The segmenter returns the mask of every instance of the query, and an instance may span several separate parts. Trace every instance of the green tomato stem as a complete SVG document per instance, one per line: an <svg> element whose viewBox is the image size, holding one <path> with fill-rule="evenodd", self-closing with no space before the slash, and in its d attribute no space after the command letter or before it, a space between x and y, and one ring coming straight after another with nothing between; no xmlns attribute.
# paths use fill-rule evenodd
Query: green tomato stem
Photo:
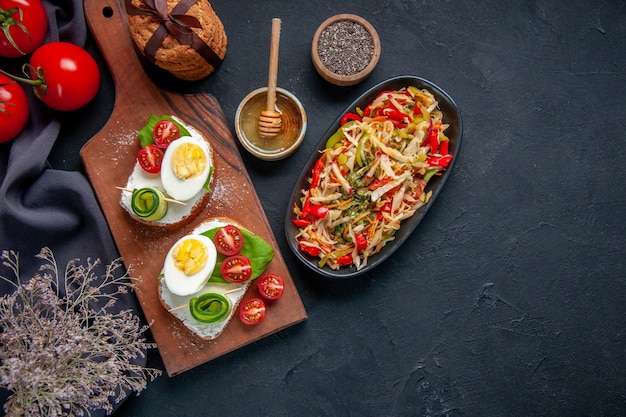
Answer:
<svg viewBox="0 0 626 417"><path fill-rule="evenodd" d="M32 76L36 77L35 79L31 78L26 78L17 76L0 69L0 73L3 74L13 80L32 86L34 90L35 95L40 99L47 94L47 85L44 78L44 73L42 67L35 68L30 65L31 64L25 63L22 68L24 75L29 76L29 69Z"/></svg>
<svg viewBox="0 0 626 417"><path fill-rule="evenodd" d="M19 7L15 7L8 10L0 9L0 26L5 36L10 43L20 54L25 55L25 53L18 47L10 33L10 28L13 26L18 26L30 39L30 34L28 30L21 22L16 20L12 17L15 12L19 12L19 17L20 21L23 18L23 12Z"/></svg>

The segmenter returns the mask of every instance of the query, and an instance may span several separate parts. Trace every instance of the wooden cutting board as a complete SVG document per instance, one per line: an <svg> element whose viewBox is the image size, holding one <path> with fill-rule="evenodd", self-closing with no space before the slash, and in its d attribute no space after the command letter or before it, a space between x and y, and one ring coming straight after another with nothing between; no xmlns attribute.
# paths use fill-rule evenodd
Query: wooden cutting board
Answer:
<svg viewBox="0 0 626 417"><path fill-rule="evenodd" d="M209 94L181 95L159 89L146 75L129 33L125 14L114 0L85 0L84 7L88 24L112 74L116 93L114 107L110 118L103 128L82 148L80 155L90 181L98 198L119 251L131 276L139 278L136 293L169 376L175 375L307 319L306 312L243 162L217 99ZM166 252L179 238L189 233L204 219L216 216L229 216L273 245L275 256L266 271L281 275L285 280L285 293L280 299L269 305L265 320L257 326L245 326L235 316L221 335L213 341L206 341L197 337L162 307L157 295L157 277L161 271ZM209 140L215 152L215 181L212 188L214 193L206 207L190 224L176 231L165 231L141 224L131 219L119 203L120 193L115 187L125 185L134 165L139 145L135 135L152 114L175 115L204 134ZM251 286L243 300L257 295L256 286Z"/></svg>

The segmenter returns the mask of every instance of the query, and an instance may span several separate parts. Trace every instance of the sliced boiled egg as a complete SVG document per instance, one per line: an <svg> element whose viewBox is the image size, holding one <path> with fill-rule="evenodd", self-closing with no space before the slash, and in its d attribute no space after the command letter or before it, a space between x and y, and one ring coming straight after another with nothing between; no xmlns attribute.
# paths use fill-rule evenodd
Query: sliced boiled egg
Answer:
<svg viewBox="0 0 626 417"><path fill-rule="evenodd" d="M183 237L176 242L169 251L165 259L163 271L165 284L171 293L181 296L185 296L193 294L199 291L206 283L211 275L216 264L217 252L212 240L203 235L192 234Z"/></svg>
<svg viewBox="0 0 626 417"><path fill-rule="evenodd" d="M208 143L200 138L193 137L182 137L172 142L165 151L160 176L163 187L169 196L177 200L185 201L190 199L200 192L201 192L208 178L212 161L210 150Z"/></svg>

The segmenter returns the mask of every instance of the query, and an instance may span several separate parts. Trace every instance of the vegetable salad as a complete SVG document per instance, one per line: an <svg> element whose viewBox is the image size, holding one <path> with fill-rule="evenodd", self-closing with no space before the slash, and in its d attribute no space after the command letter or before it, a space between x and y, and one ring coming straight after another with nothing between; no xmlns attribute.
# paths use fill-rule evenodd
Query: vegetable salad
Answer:
<svg viewBox="0 0 626 417"><path fill-rule="evenodd" d="M398 90L381 92L365 109L358 108L342 117L339 128L328 140L312 170L308 189L302 189L302 196L293 208L296 217L293 221L299 229L296 237L300 250L312 257L319 257L319 267L327 266L333 269L354 266L358 270L367 265L368 258L381 250L394 236L402 221L410 217L431 198L432 192L427 190L429 180L444 171L452 159L449 149L449 138L444 134L448 125L442 122L443 115L433 94L427 90L410 86Z"/></svg>

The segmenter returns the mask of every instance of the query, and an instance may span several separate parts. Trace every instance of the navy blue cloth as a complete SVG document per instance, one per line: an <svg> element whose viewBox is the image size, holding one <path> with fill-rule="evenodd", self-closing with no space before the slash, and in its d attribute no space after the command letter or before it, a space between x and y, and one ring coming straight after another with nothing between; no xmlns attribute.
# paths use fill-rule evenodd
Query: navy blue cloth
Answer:
<svg viewBox="0 0 626 417"><path fill-rule="evenodd" d="M106 221L87 178L81 172L53 169L48 161L51 150L56 141L64 139L59 136L62 123L66 123L72 118L48 108L35 97L30 87L24 86L29 98L31 114L24 131L14 140L0 145L0 250L12 250L20 253L20 279L30 278L38 271L41 261L35 257L43 247L49 247L53 251L61 272L69 260L77 258L84 264L88 258L101 260L99 273L104 273L104 267L119 256ZM45 43L59 40L85 46L88 34L83 9L82 0L44 0L48 16L49 27ZM15 59L0 59L0 69L21 76L21 66L29 57ZM118 299L114 309L133 309L139 312L138 303L134 294L130 293ZM0 295L13 291L14 287L0 280ZM3 267L0 274L8 278L12 276L11 271ZM0 403L4 402L9 393L3 390L0 394Z"/></svg>

